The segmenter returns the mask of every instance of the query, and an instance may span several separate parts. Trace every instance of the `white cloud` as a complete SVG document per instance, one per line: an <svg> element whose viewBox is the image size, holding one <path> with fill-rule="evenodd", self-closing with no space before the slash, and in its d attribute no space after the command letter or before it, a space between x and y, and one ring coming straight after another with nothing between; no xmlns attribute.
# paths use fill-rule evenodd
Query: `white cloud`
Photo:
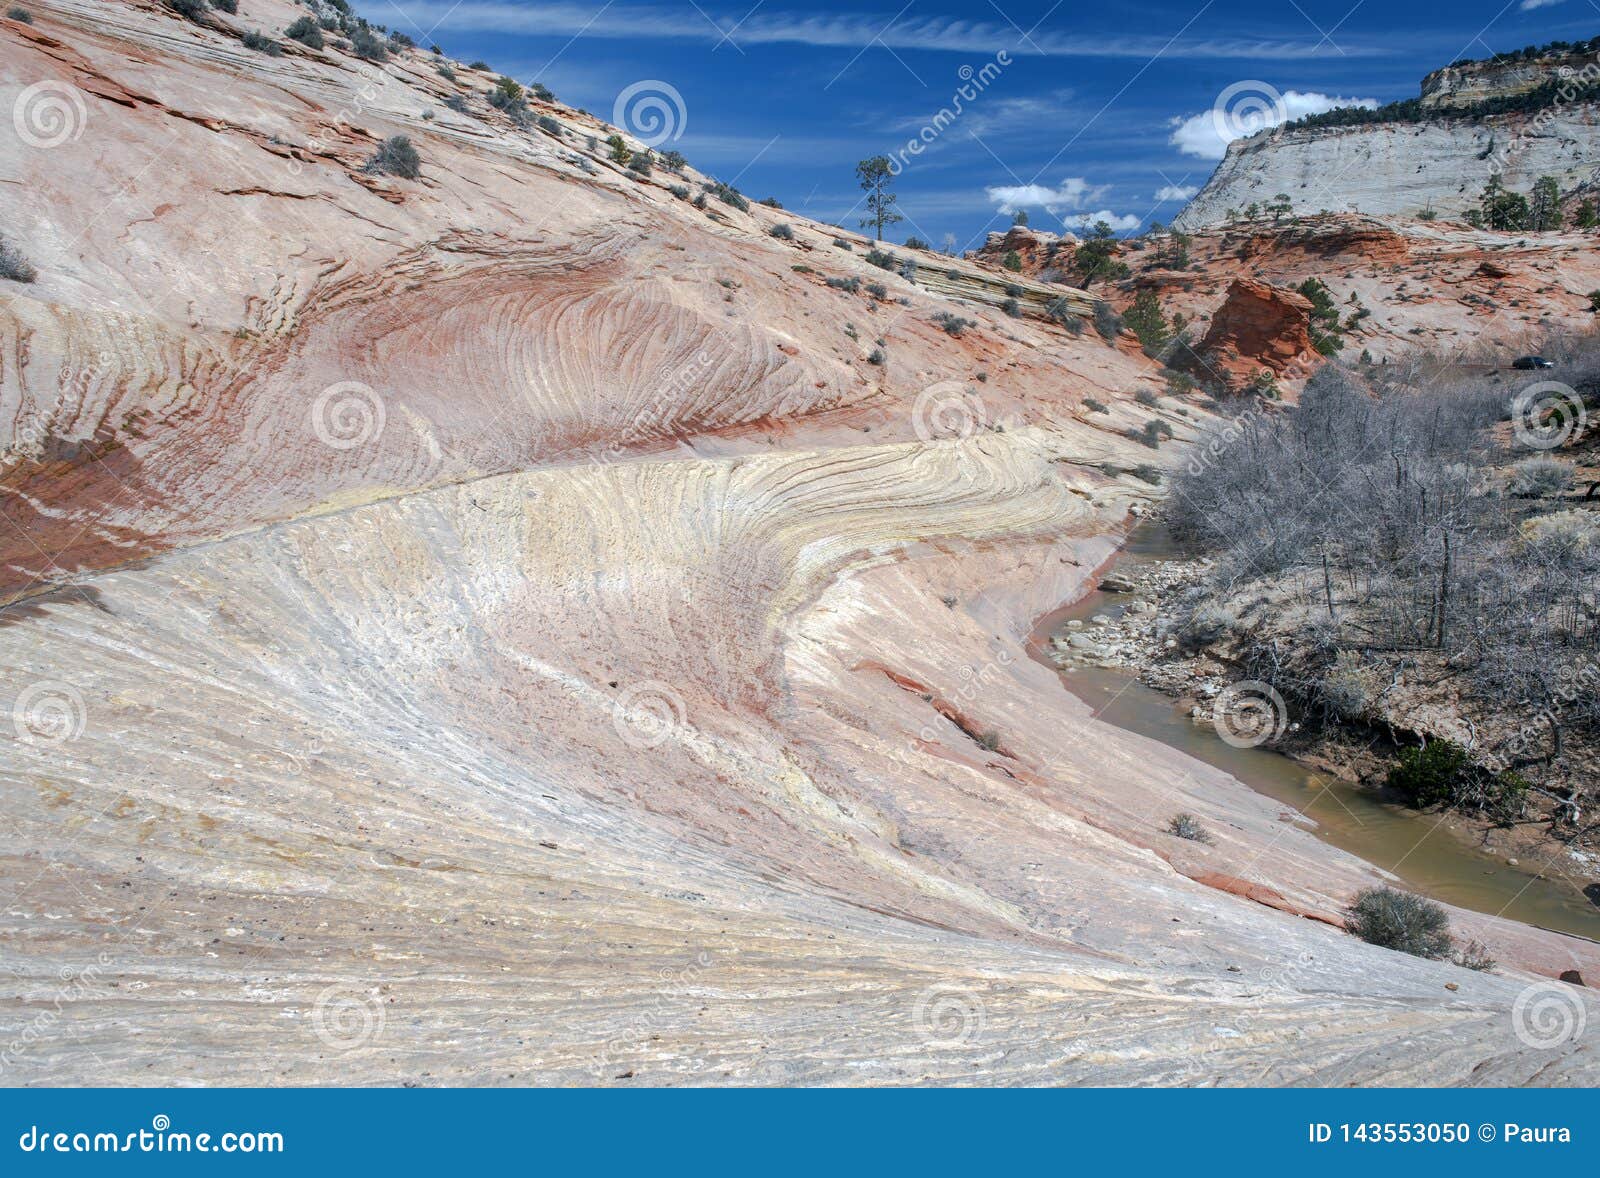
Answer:
<svg viewBox="0 0 1600 1178"><path fill-rule="evenodd" d="M1053 214L1065 210L1079 209L1089 202L1098 199L1108 191L1108 187L1091 185L1082 177L1068 177L1055 188L1035 183L1025 185L986 187L986 194L1002 213L1011 213L1027 207L1042 208Z"/></svg>
<svg viewBox="0 0 1600 1178"><path fill-rule="evenodd" d="M1181 186L1169 184L1160 188L1154 197L1157 203L1188 201L1199 192L1198 186Z"/></svg>
<svg viewBox="0 0 1600 1178"><path fill-rule="evenodd" d="M1519 7L1519 11L1531 11L1552 6L1563 2L1563 0L1521 0Z"/></svg>
<svg viewBox="0 0 1600 1178"><path fill-rule="evenodd" d="M1105 209L1098 211L1071 215L1061 218L1062 224L1069 229L1091 228L1096 222L1104 221L1116 232L1125 232L1138 228L1142 223L1141 217L1131 215L1119 215Z"/></svg>
<svg viewBox="0 0 1600 1178"><path fill-rule="evenodd" d="M1215 108L1196 115L1174 117L1168 124L1174 128L1168 141L1185 154L1212 160L1221 160L1229 142L1307 115L1321 113L1340 107L1375 108L1378 104L1376 99L1331 96L1316 92L1301 92L1290 90L1281 94L1276 102L1266 101L1257 104L1236 106L1224 111Z"/></svg>

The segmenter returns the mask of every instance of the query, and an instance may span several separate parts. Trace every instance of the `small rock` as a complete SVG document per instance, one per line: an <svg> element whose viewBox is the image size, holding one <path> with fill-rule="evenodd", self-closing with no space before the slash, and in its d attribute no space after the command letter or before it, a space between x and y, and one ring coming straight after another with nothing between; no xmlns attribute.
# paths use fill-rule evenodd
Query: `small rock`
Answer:
<svg viewBox="0 0 1600 1178"><path fill-rule="evenodd" d="M1507 865L1514 866L1519 866L1519 860L1515 857L1506 859Z"/></svg>
<svg viewBox="0 0 1600 1178"><path fill-rule="evenodd" d="M1559 980L1563 982L1582 987L1587 986L1581 974L1577 969L1569 969L1559 973Z"/></svg>
<svg viewBox="0 0 1600 1178"><path fill-rule="evenodd" d="M1445 983L1445 988L1449 991L1459 991L1459 984L1452 982Z"/></svg>

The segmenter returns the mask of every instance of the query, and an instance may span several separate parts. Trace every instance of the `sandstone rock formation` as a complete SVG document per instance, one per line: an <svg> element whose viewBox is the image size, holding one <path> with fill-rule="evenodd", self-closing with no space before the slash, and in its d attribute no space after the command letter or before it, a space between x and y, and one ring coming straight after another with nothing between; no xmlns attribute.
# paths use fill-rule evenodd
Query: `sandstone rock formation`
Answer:
<svg viewBox="0 0 1600 1178"><path fill-rule="evenodd" d="M0 856L0 1032L7 1083L963 1083L1594 1083L1600 1070L1592 1040L1532 1045L1514 1015L1520 996L1564 970L1600 971L1595 945L1465 911L1452 918L1506 964L1483 976L1366 946L1335 928L1342 904L1378 873L1314 837L1306 820L1205 765L1096 721L1027 650L1036 619L1084 590L1155 490L1131 469L1177 464L1204 410L1132 398L1159 383L1151 362L871 267L803 217L710 199L703 211L670 191L704 177L630 173L587 144L612 129L553 101L534 104L558 129L518 126L481 100L493 77L457 66L453 84L419 51L364 65L336 46L267 57L240 44L241 29L279 30L305 11L282 0L247 0L202 28L152 4L47 0L0 41L0 98L55 94L72 123L50 147L4 140L0 222L27 247L40 275L0 303L1 609ZM415 181L364 171L376 143L406 133L423 160ZM1191 845L1162 832L1176 810L1202 817L1217 841ZM1153 451L1125 434L1158 415L1176 437ZM853 277L887 284L888 300L825 283Z"/></svg>
<svg viewBox="0 0 1600 1178"><path fill-rule="evenodd" d="M1230 213L1287 193L1296 213L1347 212L1414 217L1428 209L1443 217L1457 217L1474 206L1490 176L1489 160L1500 160L1504 185L1525 194L1540 176L1553 175L1564 190L1590 179L1600 159L1600 107L1582 105L1558 111L1535 134L1531 116L1516 114L1473 120L1458 119L1262 133L1233 142L1207 184L1174 220L1175 227L1187 231L1225 224Z"/></svg>
<svg viewBox="0 0 1600 1178"><path fill-rule="evenodd" d="M984 245L967 256L988 267L1010 273L1015 273L1049 282L1066 282L1078 238L1070 234L1059 235L1014 224L1008 231L990 233ZM1014 254L1021 269L1012 272L1006 264L1006 259Z"/></svg>
<svg viewBox="0 0 1600 1178"><path fill-rule="evenodd" d="M1206 334L1190 354L1200 375L1236 390L1250 384L1264 369L1275 378L1294 367L1308 364L1315 354L1309 331L1310 301L1299 293L1247 278L1236 278L1229 288L1224 302L1214 314Z"/></svg>

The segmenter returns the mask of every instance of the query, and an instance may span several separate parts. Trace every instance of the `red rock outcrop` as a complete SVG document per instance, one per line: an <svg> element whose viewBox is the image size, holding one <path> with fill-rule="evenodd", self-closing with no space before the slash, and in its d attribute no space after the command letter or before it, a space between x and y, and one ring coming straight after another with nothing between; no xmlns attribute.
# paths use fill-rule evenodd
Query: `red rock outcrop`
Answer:
<svg viewBox="0 0 1600 1178"><path fill-rule="evenodd" d="M1265 369L1276 377L1288 371L1292 365L1308 362L1315 354L1309 332L1310 301L1298 293L1246 278L1235 278L1224 301L1213 317L1208 331L1185 362L1201 376L1208 377L1235 391L1248 385Z"/></svg>
<svg viewBox="0 0 1600 1178"><path fill-rule="evenodd" d="M967 255L971 259L987 266L1045 281L1063 281L1071 266L1078 239L1070 234L1060 236L1014 224L1005 234L991 233L983 246ZM1015 253L1021 269L1012 272L1005 264L1006 257Z"/></svg>

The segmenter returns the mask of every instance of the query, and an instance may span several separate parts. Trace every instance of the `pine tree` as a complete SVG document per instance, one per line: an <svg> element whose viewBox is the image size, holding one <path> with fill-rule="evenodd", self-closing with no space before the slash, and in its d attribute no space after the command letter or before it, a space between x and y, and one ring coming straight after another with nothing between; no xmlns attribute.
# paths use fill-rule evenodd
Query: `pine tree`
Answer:
<svg viewBox="0 0 1600 1178"><path fill-rule="evenodd" d="M860 220L862 227L874 227L877 241L883 240L883 231L886 226L905 220L896 210L897 196L888 190L893 176L892 163L886 155L878 155L864 160L857 164L856 173L862 189L867 192L866 205L868 216Z"/></svg>

